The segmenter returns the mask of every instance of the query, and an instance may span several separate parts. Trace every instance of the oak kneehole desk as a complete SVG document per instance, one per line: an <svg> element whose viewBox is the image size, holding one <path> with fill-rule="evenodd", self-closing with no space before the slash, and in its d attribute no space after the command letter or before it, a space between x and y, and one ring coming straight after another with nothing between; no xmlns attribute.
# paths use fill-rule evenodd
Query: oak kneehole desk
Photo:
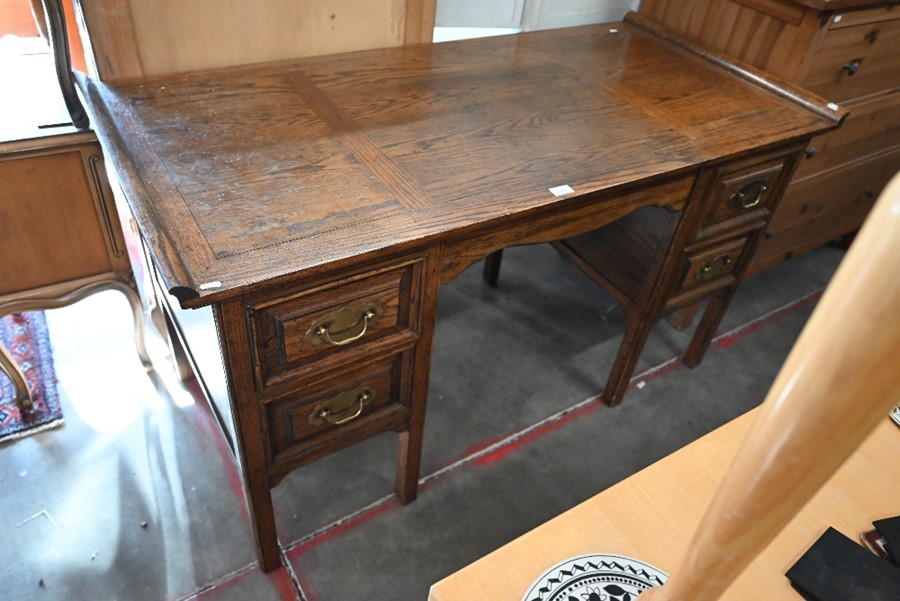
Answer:
<svg viewBox="0 0 900 601"><path fill-rule="evenodd" d="M699 362L809 137L840 124L842 110L710 54L692 49L630 14L625 22L446 44L413 46L111 83L82 79L80 83L99 134L128 198L168 304L173 334L183 342L208 391L227 381L227 394L210 394L240 461L262 566L267 571L280 565L270 490L291 470L379 432L399 431L397 494L406 503L416 495L435 311L440 288L477 260L509 245L574 239L572 257L599 273L618 299L630 307L628 327L605 400L618 403L652 325L664 312L706 297L712 298L685 359ZM215 320L223 366L198 360L186 324L206 306L206 315Z"/></svg>

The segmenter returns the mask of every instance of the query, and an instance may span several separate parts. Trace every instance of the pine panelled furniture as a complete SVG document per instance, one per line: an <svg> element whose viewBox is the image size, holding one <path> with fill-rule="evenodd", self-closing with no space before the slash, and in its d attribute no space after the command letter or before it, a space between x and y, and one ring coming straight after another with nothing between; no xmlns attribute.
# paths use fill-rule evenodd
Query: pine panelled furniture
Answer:
<svg viewBox="0 0 900 601"><path fill-rule="evenodd" d="M506 246L570 238L656 206L668 216L660 233L632 217L622 222L622 253L653 257L634 303L638 321L655 315L668 301L735 288L809 139L837 126L845 115L820 99L709 53L697 53L630 13L626 22L435 45L420 45L113 82L81 78L79 84L147 246L170 319L223 421L240 461L262 568L268 571L280 565L270 488L299 466L380 432L399 431L397 494L404 503L415 498L438 291L471 264ZM713 306L691 349L701 356L727 302ZM202 322L214 322L222 359L202 360L196 349L214 341ZM641 344L631 344L628 357L639 355Z"/></svg>
<svg viewBox="0 0 900 601"><path fill-rule="evenodd" d="M640 13L677 35L728 54L832 101L849 111L846 123L838 130L814 138L769 225L767 235L756 252L748 271L753 273L858 229L887 180L900 170L900 5L894 0L642 0Z"/></svg>

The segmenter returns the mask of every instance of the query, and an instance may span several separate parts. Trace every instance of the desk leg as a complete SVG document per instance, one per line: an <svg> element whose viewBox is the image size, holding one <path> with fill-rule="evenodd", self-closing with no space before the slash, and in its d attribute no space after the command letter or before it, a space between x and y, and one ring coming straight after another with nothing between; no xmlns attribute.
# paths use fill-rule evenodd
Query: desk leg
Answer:
<svg viewBox="0 0 900 601"><path fill-rule="evenodd" d="M628 325L605 387L601 397L604 402L611 407L618 405L622 400L627 390L638 360L651 331L655 324L655 320L631 316L628 321Z"/></svg>
<svg viewBox="0 0 900 601"><path fill-rule="evenodd" d="M400 433L399 439L396 493L401 503L408 503L416 499L420 467L425 414L437 304L441 285L440 262L440 250L433 249L428 255L425 269L423 291L419 300L420 312L419 338L416 344L410 402L410 417L406 431Z"/></svg>
<svg viewBox="0 0 900 601"><path fill-rule="evenodd" d="M763 234L761 229L747 242L743 260L733 272L737 282L722 292L711 297L689 346L682 358L682 363L691 368L696 367L702 360L709 347L718 327L734 296L748 266L750 259L757 248Z"/></svg>
<svg viewBox="0 0 900 601"><path fill-rule="evenodd" d="M483 278L485 282L492 286L496 286L499 278L499 274L502 261L503 250L501 249L490 254L484 259Z"/></svg>
<svg viewBox="0 0 900 601"><path fill-rule="evenodd" d="M30 411L32 407L32 398L23 373L7 349L0 343L0 369L11 381L14 387L14 401L22 414L26 413Z"/></svg>
<svg viewBox="0 0 900 601"><path fill-rule="evenodd" d="M685 330L691 326L699 309L699 301L696 303L678 310L671 314L669 319L671 326L678 330Z"/></svg>
<svg viewBox="0 0 900 601"><path fill-rule="evenodd" d="M268 476L268 467L262 438L263 433L253 375L251 343L244 307L239 301L232 301L213 306L222 354L225 362L231 408L236 423L237 439L236 444L248 507L261 569L266 573L280 567L280 554Z"/></svg>
<svg viewBox="0 0 900 601"><path fill-rule="evenodd" d="M696 367L702 360L711 343L713 337L738 287L733 285L729 290L720 295L716 295L711 298L688 348L682 358L682 362L690 368Z"/></svg>
<svg viewBox="0 0 900 601"><path fill-rule="evenodd" d="M422 443L423 437L420 429L416 430L411 426L410 430L399 433L398 458L396 489L396 494L401 504L408 504L415 500L417 496Z"/></svg>

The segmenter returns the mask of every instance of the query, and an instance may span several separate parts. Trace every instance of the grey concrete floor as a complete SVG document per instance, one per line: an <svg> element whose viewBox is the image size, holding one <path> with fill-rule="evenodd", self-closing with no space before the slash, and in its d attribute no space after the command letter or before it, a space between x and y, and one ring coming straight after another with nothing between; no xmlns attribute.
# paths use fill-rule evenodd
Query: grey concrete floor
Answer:
<svg viewBox="0 0 900 601"><path fill-rule="evenodd" d="M546 245L508 250L497 289L482 284L478 264L442 290L430 388L420 496L412 505L399 506L392 497L397 436L385 433L291 474L273 492L285 567L267 575L258 570L238 471L195 385L182 386L167 367L164 344L156 338L150 340L157 371L145 374L130 342L130 315L125 299L109 291L48 315L66 423L64 427L0 446L0 541L0 599L292 599L328 601L425 599L432 583L760 403L843 253L825 246L748 280L741 289L702 365L690 371L676 360L690 336L661 321L646 348L631 390L622 405L612 410L596 402L623 331L622 315L607 295Z"/></svg>

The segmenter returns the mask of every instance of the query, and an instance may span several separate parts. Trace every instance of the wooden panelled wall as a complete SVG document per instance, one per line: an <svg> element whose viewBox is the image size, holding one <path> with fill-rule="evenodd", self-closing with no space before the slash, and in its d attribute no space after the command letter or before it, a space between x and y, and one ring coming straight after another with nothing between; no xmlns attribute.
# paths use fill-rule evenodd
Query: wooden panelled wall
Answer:
<svg viewBox="0 0 900 601"><path fill-rule="evenodd" d="M260 0L75 0L90 36L91 50L96 62L96 75L107 81L208 68L425 42L431 42L436 0Z"/></svg>
<svg viewBox="0 0 900 601"><path fill-rule="evenodd" d="M697 0L684 4L675 0L642 0L641 12L658 23L665 23L667 29L691 39L702 39L709 45L771 73L790 80L798 79L804 66L803 60L814 36L821 35L818 13L798 3L788 3L777 0Z"/></svg>

